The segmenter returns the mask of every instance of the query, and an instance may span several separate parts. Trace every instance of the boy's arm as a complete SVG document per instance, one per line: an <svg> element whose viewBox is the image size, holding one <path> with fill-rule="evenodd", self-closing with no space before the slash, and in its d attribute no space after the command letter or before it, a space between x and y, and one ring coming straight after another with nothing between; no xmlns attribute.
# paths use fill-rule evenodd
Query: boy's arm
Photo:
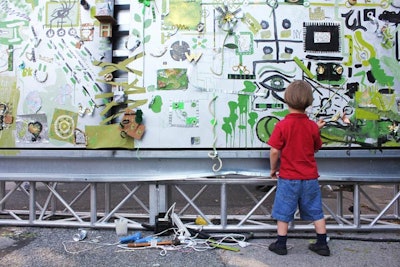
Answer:
<svg viewBox="0 0 400 267"><path fill-rule="evenodd" d="M322 143L321 138L319 133L318 136L318 140L316 141L316 145L314 146L316 146L314 150L315 153L317 153L322 146ZM321 119L320 118L317 122L317 125L319 129L320 132L321 130L325 125L327 123Z"/></svg>
<svg viewBox="0 0 400 267"><path fill-rule="evenodd" d="M319 129L321 129L325 126L326 122L322 119L320 119L316 122Z"/></svg>
<svg viewBox="0 0 400 267"><path fill-rule="evenodd" d="M272 147L270 149L270 175L272 179L277 179L277 173L279 170L278 164L280 155L280 150L276 149Z"/></svg>

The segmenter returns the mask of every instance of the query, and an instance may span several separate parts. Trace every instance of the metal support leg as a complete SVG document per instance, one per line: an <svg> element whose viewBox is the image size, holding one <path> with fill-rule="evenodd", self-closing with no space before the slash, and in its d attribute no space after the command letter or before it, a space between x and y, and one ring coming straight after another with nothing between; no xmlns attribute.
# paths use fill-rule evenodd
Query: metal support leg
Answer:
<svg viewBox="0 0 400 267"><path fill-rule="evenodd" d="M90 186L90 223L92 227L96 222L97 220L97 183L91 183Z"/></svg>
<svg viewBox="0 0 400 267"><path fill-rule="evenodd" d="M220 195L221 201L220 205L221 209L220 214L221 215L220 222L222 229L225 229L227 225L227 196L226 187L226 183L222 183L221 186L221 197Z"/></svg>
<svg viewBox="0 0 400 267"><path fill-rule="evenodd" d="M5 186L6 182L4 181L0 181L0 200L4 198L3 197L5 196ZM0 211L3 211L5 206L3 202L1 203L0 204Z"/></svg>
<svg viewBox="0 0 400 267"><path fill-rule="evenodd" d="M397 202L395 202L394 207L394 213L397 218L399 218L400 216L400 200L399 198ZM399 184L395 184L397 185L394 185L394 194L398 194L396 193L400 192L399 189Z"/></svg>
<svg viewBox="0 0 400 267"><path fill-rule="evenodd" d="M56 198L52 193L51 195L51 213L54 214L56 213L57 209L57 203ZM54 190L57 190L57 182L52 182L48 184L50 185L48 186L53 186ZM53 185L54 183L54 187Z"/></svg>
<svg viewBox="0 0 400 267"><path fill-rule="evenodd" d="M166 186L164 185L154 184L150 184L149 187L149 223L151 224L155 224L155 217L161 212L166 212L167 210L167 206L166 206L168 202L166 191Z"/></svg>
<svg viewBox="0 0 400 267"><path fill-rule="evenodd" d="M353 211L354 225L358 228L360 228L360 194L359 185L357 182L355 185L354 183L353 201Z"/></svg>
<svg viewBox="0 0 400 267"><path fill-rule="evenodd" d="M110 183L106 183L104 184L105 188L105 197L104 195L105 200L104 209L105 215L108 215L110 213L111 197L111 193L110 195L111 189L111 185Z"/></svg>
<svg viewBox="0 0 400 267"><path fill-rule="evenodd" d="M159 198L158 191L158 184L150 184L149 187L149 222L151 225L155 225L155 219L159 212L158 207Z"/></svg>
<svg viewBox="0 0 400 267"><path fill-rule="evenodd" d="M33 224L36 219L36 182L32 181L30 182L29 183L30 187L29 192L29 223L32 224Z"/></svg>
<svg viewBox="0 0 400 267"><path fill-rule="evenodd" d="M158 208L159 212L166 212L168 208L167 204L168 202L168 197L166 189L166 185L159 185L158 190L159 200L158 204Z"/></svg>
<svg viewBox="0 0 400 267"><path fill-rule="evenodd" d="M337 196L336 194L337 200L336 198L337 211L337 215L341 217L343 217L343 193L340 189L337 193L336 191Z"/></svg>

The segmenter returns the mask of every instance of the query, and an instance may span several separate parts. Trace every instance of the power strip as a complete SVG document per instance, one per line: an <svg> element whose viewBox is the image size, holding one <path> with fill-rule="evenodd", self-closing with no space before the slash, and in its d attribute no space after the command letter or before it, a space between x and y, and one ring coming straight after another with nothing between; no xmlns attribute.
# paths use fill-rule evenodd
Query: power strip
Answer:
<svg viewBox="0 0 400 267"><path fill-rule="evenodd" d="M172 221L174 225L178 227L178 228L182 233L184 237L190 237L191 235L190 233L179 217L176 213L172 213L171 216Z"/></svg>

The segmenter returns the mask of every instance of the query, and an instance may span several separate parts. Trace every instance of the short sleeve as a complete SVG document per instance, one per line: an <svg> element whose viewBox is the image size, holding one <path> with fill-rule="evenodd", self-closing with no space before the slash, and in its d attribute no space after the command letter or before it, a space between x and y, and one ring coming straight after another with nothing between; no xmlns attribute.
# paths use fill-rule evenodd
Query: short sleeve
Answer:
<svg viewBox="0 0 400 267"><path fill-rule="evenodd" d="M274 129L268 141L267 140L267 144L276 149L280 150L283 148L284 144L284 142L281 129L279 126L279 122L278 124L276 124Z"/></svg>

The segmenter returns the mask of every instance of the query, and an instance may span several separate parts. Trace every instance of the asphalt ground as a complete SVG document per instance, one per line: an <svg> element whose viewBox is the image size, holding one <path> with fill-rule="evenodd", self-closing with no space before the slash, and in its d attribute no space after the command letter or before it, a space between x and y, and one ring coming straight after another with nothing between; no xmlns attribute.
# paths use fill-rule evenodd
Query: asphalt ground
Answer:
<svg viewBox="0 0 400 267"><path fill-rule="evenodd" d="M288 255L280 256L269 251L267 246L275 240L275 233L256 233L252 236L246 234L247 240L237 233L231 234L227 233L219 234L213 238L219 244L226 245L226 248L217 248L205 245L205 239L190 239L179 245L137 248L129 248L119 243L120 239L114 229L85 229L86 235L82 241L74 241L74 235L81 233L75 228L57 228L0 226L0 266L39 266L144 266L154 267L159 266L239 266L270 267L281 266L343 266L347 267L356 266L375 266L396 267L400 266L400 231L380 232L328 232L331 256L325 257L316 254L308 249L308 244L314 241L314 233L290 233L288 241ZM159 236L159 241L173 240L173 235ZM141 232L142 237L150 236L154 232ZM135 234L138 230L129 230L128 234Z"/></svg>

